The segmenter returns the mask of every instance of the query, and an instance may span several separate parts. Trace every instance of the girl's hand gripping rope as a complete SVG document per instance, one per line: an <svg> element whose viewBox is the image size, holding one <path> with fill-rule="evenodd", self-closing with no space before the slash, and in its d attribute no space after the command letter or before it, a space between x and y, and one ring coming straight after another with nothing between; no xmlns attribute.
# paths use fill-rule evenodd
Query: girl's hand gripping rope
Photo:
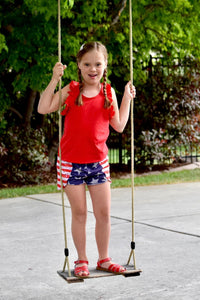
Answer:
<svg viewBox="0 0 200 300"><path fill-rule="evenodd" d="M56 80L57 81L59 81L63 75L64 74L64 70L68 67L67 66L62 64L63 63L57 62L54 67L53 70L53 74L52 78Z"/></svg>
<svg viewBox="0 0 200 300"><path fill-rule="evenodd" d="M125 91L124 93L125 97L126 97L131 100L135 98L136 94L136 89L134 85L133 86L130 80L126 85L125 87Z"/></svg>

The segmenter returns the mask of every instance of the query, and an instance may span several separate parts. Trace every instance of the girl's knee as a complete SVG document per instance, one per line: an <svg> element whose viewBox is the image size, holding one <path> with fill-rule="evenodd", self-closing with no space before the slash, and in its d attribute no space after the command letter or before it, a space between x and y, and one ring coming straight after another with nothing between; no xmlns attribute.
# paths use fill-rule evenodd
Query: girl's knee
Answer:
<svg viewBox="0 0 200 300"><path fill-rule="evenodd" d="M83 209L78 209L72 212L72 216L77 222L81 223L85 223L87 218L87 210Z"/></svg>
<svg viewBox="0 0 200 300"><path fill-rule="evenodd" d="M110 216L109 212L105 211L101 211L97 213L96 212L95 217L97 222L103 223L106 224L104 223L109 223L110 221Z"/></svg>

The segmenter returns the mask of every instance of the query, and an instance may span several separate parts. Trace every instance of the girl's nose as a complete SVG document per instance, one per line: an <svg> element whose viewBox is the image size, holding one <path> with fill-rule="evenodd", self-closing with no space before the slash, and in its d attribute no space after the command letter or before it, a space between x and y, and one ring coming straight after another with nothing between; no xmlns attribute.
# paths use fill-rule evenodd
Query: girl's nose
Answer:
<svg viewBox="0 0 200 300"><path fill-rule="evenodd" d="M95 72L96 68L95 66L91 66L91 70L94 70Z"/></svg>

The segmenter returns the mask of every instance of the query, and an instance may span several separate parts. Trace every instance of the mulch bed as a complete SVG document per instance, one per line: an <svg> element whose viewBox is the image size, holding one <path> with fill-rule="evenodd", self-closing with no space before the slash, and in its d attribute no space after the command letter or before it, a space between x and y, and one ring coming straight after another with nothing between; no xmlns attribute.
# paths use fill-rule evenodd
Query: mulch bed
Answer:
<svg viewBox="0 0 200 300"><path fill-rule="evenodd" d="M30 171L24 171L22 175L23 180L13 181L9 180L9 181L0 176L0 188L13 188L25 186L30 185L41 185L56 184L57 180L56 167L54 166L49 169L39 168L34 169L36 170ZM148 172L161 171L168 170L174 168L175 168L186 165L189 163L175 163L171 165L156 165L151 168L152 169L146 168L142 168L137 171L136 175L142 175L143 173L147 174ZM120 170L119 166L111 166L111 177L114 178L127 178L131 176L130 172L131 171L126 169L118 171Z"/></svg>
<svg viewBox="0 0 200 300"><path fill-rule="evenodd" d="M41 185L56 184L57 180L56 167L52 167L49 171L49 169L47 170L40 168L38 168L32 171L24 171L22 175L22 180L19 179L18 181L14 180L9 180L9 181L2 178L0 181L0 188L13 188L25 186L30 185Z"/></svg>

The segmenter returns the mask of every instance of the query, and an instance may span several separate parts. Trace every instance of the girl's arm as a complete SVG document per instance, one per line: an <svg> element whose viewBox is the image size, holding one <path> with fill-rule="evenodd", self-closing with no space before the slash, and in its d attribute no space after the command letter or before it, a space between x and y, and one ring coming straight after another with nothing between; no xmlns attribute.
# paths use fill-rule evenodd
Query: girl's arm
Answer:
<svg viewBox="0 0 200 300"><path fill-rule="evenodd" d="M44 114L53 112L58 110L59 108L59 92L58 92L54 94L54 92L58 83L60 79L63 75L64 69L66 69L66 66L61 63L56 63L53 69L53 73L52 78L44 92L42 94L39 101L38 107L38 111L40 114ZM62 89L62 106L68 95L69 89L69 84Z"/></svg>
<svg viewBox="0 0 200 300"><path fill-rule="evenodd" d="M129 117L130 107L131 100L135 97L136 94L135 87L131 85L131 82L128 82L125 87L125 89L121 104L120 109L118 109L118 105L116 95L114 89L112 89L112 93L113 105L115 113L114 117L110 120L110 124L116 131L122 133L127 123Z"/></svg>

